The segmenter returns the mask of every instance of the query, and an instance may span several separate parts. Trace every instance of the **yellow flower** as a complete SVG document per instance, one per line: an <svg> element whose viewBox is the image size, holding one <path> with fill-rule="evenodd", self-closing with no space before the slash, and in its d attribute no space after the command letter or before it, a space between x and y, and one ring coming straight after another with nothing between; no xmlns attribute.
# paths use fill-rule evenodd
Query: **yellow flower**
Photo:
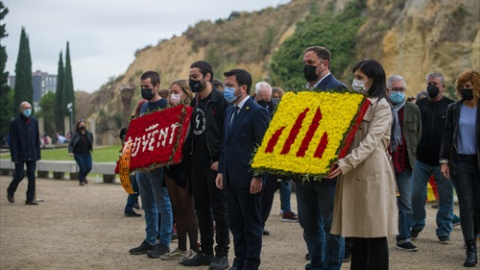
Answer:
<svg viewBox="0 0 480 270"><path fill-rule="evenodd" d="M289 92L284 95L265 135L262 143L254 157L252 165L253 170L280 172L284 174L321 176L326 175L331 167L331 163L336 160L338 150L342 147L342 143L351 126L364 99L363 95L349 92L342 93L301 91L297 93ZM318 112L322 113L320 119Z"/></svg>

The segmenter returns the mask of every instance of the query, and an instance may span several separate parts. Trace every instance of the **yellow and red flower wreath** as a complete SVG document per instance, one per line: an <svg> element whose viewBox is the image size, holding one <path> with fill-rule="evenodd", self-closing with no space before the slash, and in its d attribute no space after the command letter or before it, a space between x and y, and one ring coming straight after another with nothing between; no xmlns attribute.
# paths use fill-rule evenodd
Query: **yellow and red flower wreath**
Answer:
<svg viewBox="0 0 480 270"><path fill-rule="evenodd" d="M351 92L323 92L301 91L296 93L290 91L284 95L266 132L261 145L253 158L252 167L256 173L268 172L281 175L299 176L305 179L319 180L328 173L333 162L345 155L356 131L370 103L363 95Z"/></svg>

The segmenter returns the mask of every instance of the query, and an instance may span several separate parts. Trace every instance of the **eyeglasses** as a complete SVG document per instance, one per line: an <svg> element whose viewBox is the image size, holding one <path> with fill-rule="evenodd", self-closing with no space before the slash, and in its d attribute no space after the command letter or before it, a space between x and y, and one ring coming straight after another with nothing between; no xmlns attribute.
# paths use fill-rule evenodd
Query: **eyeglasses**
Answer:
<svg viewBox="0 0 480 270"><path fill-rule="evenodd" d="M79 119L77 122L77 123L84 122L85 122L85 119L81 118L83 119Z"/></svg>
<svg viewBox="0 0 480 270"><path fill-rule="evenodd" d="M401 92L405 91L405 88L391 88L390 91L393 92Z"/></svg>

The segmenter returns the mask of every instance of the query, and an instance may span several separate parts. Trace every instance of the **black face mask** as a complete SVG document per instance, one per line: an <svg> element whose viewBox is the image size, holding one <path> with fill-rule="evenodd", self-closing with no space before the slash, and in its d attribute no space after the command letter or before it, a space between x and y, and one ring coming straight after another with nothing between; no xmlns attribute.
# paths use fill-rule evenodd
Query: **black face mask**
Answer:
<svg viewBox="0 0 480 270"><path fill-rule="evenodd" d="M316 68L318 67L309 65L304 65L304 75L305 79L309 82L312 82L317 80L318 76L316 73Z"/></svg>
<svg viewBox="0 0 480 270"><path fill-rule="evenodd" d="M86 129L86 127L79 127L80 132L81 131L85 131Z"/></svg>
<svg viewBox="0 0 480 270"><path fill-rule="evenodd" d="M201 91L203 87L202 82L200 80L198 81L190 79L189 80L189 85L192 92L196 93Z"/></svg>
<svg viewBox="0 0 480 270"><path fill-rule="evenodd" d="M269 107L270 109L271 105L271 101L262 100L257 102L260 106L261 106L265 108Z"/></svg>
<svg viewBox="0 0 480 270"><path fill-rule="evenodd" d="M434 85L428 85L427 89L427 93L429 97L429 98L433 99L437 97L440 91L439 88Z"/></svg>
<svg viewBox="0 0 480 270"><path fill-rule="evenodd" d="M468 101L473 99L474 98L473 93L473 89L463 88L461 90L460 88L460 93L463 98L463 99Z"/></svg>
<svg viewBox="0 0 480 270"><path fill-rule="evenodd" d="M141 92L142 98L147 100L151 100L154 96L153 91L152 93L152 89L143 89L142 87Z"/></svg>

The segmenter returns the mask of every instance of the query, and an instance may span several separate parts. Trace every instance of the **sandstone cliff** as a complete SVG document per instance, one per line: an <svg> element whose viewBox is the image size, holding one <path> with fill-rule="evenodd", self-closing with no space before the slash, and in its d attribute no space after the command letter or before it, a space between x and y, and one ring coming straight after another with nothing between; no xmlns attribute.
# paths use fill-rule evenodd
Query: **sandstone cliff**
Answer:
<svg viewBox="0 0 480 270"><path fill-rule="evenodd" d="M118 143L117 135L119 128L125 125L127 116L132 111L122 98L122 88L134 89L131 104L135 104L140 97L138 86L139 75L145 70L157 70L162 76L161 88L168 88L170 83L177 79L186 79L188 75L189 65L196 60L204 59L210 61L214 66L217 78L222 78L221 72L236 66L249 70L254 77L254 81L269 79L269 61L272 54L295 30L296 22L303 20L313 8L320 12L324 11L330 3L318 0L313 6L311 0L293 0L288 4L251 13L242 13L239 18L232 20L219 20L215 22L201 22L189 28L180 36L163 41L156 45L137 51L135 59L126 70L124 75L103 85L98 91L88 96L77 97L77 112L80 117L95 118L97 125L97 137L100 144L109 144ZM480 1L476 0L385 0L366 0L366 8L363 13L365 21L356 35L355 61L365 58L374 58L382 63L388 75L401 74L407 79L408 95L414 95L425 88L425 75L432 71L437 71L444 74L447 86L452 87L457 75L464 70L471 69L480 70ZM341 13L347 4L354 0L338 0L332 2L334 12ZM351 72L349 68L341 72L337 72L336 76L350 86ZM234 38L241 35L241 41Z"/></svg>

